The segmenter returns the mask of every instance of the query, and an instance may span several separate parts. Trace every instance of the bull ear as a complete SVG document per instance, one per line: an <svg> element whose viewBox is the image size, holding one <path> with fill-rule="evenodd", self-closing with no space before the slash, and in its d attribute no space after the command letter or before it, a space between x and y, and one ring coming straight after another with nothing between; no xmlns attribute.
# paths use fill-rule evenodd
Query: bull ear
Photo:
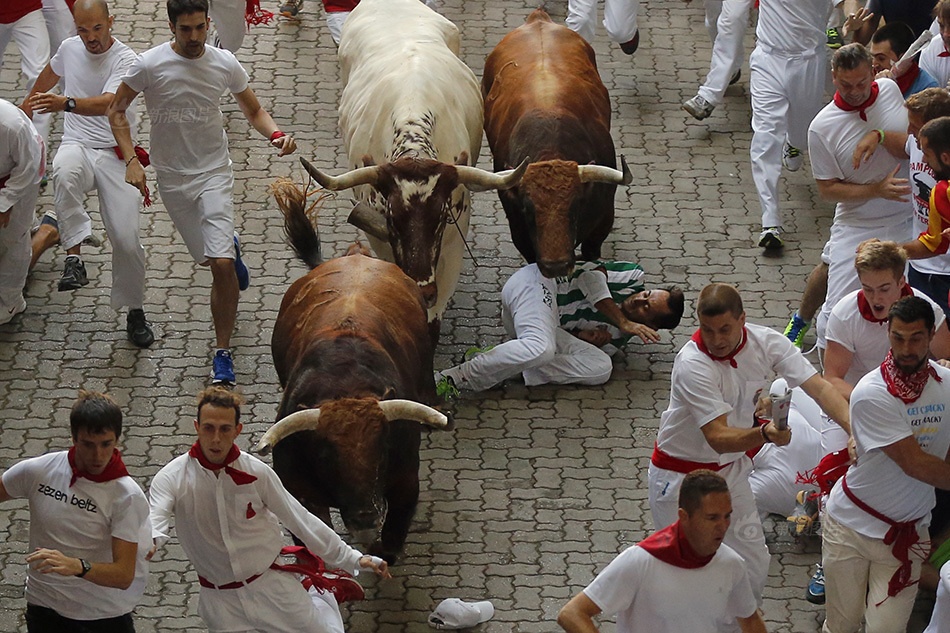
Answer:
<svg viewBox="0 0 950 633"><path fill-rule="evenodd" d="M361 157L361 161L364 167L369 167L377 165L373 158L370 154L366 154Z"/></svg>
<svg viewBox="0 0 950 633"><path fill-rule="evenodd" d="M469 161L469 155L467 151L463 150L459 155L458 159L455 161L455 165L460 166L458 165L464 166L468 165Z"/></svg>
<svg viewBox="0 0 950 633"><path fill-rule="evenodd" d="M410 400L385 400L379 402L379 406L389 421L400 419L414 420L420 423L439 428L444 428L448 423L447 417L442 413L426 405Z"/></svg>
<svg viewBox="0 0 950 633"><path fill-rule="evenodd" d="M348 217L347 222L362 230L371 236L384 242L389 242L389 233L385 218L374 208L368 204L361 201L356 204Z"/></svg>
<svg viewBox="0 0 950 633"><path fill-rule="evenodd" d="M379 400L383 401L391 399L395 394L395 388L392 386L387 386L382 396Z"/></svg>

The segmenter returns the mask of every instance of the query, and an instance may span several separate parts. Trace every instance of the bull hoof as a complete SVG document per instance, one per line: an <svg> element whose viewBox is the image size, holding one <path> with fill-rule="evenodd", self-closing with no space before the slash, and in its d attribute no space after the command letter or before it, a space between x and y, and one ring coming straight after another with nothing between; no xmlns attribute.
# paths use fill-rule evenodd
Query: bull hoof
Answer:
<svg viewBox="0 0 950 633"><path fill-rule="evenodd" d="M386 550L378 540L372 544L369 548L368 554L382 558L391 566L396 564L400 553L399 551Z"/></svg>

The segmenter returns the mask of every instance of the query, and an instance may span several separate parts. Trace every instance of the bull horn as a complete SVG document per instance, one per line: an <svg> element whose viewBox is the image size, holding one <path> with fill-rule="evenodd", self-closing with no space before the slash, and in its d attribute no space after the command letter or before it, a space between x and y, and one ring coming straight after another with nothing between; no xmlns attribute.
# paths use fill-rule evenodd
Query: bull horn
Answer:
<svg viewBox="0 0 950 633"><path fill-rule="evenodd" d="M300 160L308 174L324 188L335 191L342 190L365 184L375 185L378 177L378 167L374 166L359 168L349 171L337 177L330 176L319 170L303 157Z"/></svg>
<svg viewBox="0 0 950 633"><path fill-rule="evenodd" d="M378 402L380 407L389 420L406 419L413 420L437 428L443 428L448 424L448 419L445 415L431 407L411 400L393 399Z"/></svg>
<svg viewBox="0 0 950 633"><path fill-rule="evenodd" d="M496 173L469 166L460 165L456 166L460 184L464 185L471 191L476 192L496 189L505 190L518 185L531 159L525 158L517 168Z"/></svg>
<svg viewBox="0 0 950 633"><path fill-rule="evenodd" d="M266 432L254 450L259 454L266 455L281 440L294 433L305 430L316 430L319 426L320 408L302 410L285 417L271 426Z"/></svg>
<svg viewBox="0 0 950 633"><path fill-rule="evenodd" d="M578 173L581 183L594 182L622 185L628 185L632 183L633 177L624 157L621 156L622 171L604 166L598 165L578 165Z"/></svg>
<svg viewBox="0 0 950 633"><path fill-rule="evenodd" d="M347 222L363 231L370 236L385 242L389 242L389 234L385 219L377 210L367 203L361 201L354 206L348 217Z"/></svg>

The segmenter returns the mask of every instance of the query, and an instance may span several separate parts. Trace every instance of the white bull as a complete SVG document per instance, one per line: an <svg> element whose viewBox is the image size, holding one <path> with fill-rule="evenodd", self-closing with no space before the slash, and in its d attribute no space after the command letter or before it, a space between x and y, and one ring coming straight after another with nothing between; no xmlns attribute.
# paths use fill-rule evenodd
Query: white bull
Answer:
<svg viewBox="0 0 950 633"><path fill-rule="evenodd" d="M497 174L467 166L476 162L482 141L483 104L479 83L471 70L459 58L459 33L456 26L418 0L362 0L345 21L339 50L344 86L340 106L340 124L351 171L334 179L303 161L309 172L325 188L338 190L353 187L357 203L350 221L366 231L377 255L400 266L422 289L427 302L429 319L436 327L458 282L470 217L470 190L503 189L516 185L525 167Z"/></svg>

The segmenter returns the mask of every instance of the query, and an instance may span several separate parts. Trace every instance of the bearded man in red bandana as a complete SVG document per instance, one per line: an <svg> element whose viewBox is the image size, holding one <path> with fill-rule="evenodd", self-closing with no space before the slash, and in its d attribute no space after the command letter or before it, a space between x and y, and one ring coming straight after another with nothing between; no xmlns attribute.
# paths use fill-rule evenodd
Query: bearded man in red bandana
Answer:
<svg viewBox="0 0 950 633"><path fill-rule="evenodd" d="M122 429L122 413L114 400L104 394L81 391L70 415L73 448L21 461L6 471L0 480L0 502L15 498L28 498L30 506L30 550L26 589L28 631L99 632L135 632L131 613L143 594L148 574L147 555L151 546L148 503L143 492L128 474L116 445Z"/></svg>
<svg viewBox="0 0 950 633"><path fill-rule="evenodd" d="M907 296L894 303L888 314L888 333L891 347L883 363L860 379L851 394L851 416L857 459L833 488L827 503L822 542L826 595L825 633L856 631L865 619L868 631L896 631L905 629L914 603L921 564L929 552L928 524L935 501L935 488L950 489L950 464L947 460L950 443L950 417L946 412L950 396L950 371L930 359L930 345L934 336L935 320L931 303L919 297Z"/></svg>

